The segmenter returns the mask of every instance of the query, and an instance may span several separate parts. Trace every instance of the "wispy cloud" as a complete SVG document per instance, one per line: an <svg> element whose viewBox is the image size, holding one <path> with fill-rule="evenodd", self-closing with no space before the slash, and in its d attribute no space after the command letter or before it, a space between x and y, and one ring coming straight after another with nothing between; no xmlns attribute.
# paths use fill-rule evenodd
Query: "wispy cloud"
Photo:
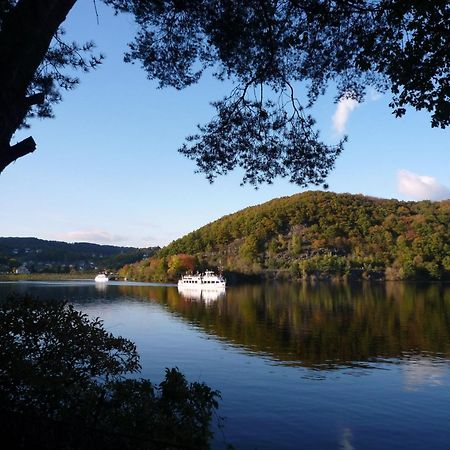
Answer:
<svg viewBox="0 0 450 450"><path fill-rule="evenodd" d="M402 194L417 200L442 200L450 198L450 188L441 184L433 177L415 174L406 170L400 170L397 175L397 181L398 191Z"/></svg>
<svg viewBox="0 0 450 450"><path fill-rule="evenodd" d="M339 100L337 104L337 108L332 118L332 125L333 129L336 134L341 135L345 133L347 122L350 114L359 104L356 100L349 98L344 97Z"/></svg>
<svg viewBox="0 0 450 450"><path fill-rule="evenodd" d="M55 238L65 241L74 242L89 242L105 244L115 244L123 242L125 239L123 236L115 235L105 230L97 229L89 229L87 230L83 230L71 231L64 233L57 234Z"/></svg>
<svg viewBox="0 0 450 450"><path fill-rule="evenodd" d="M367 94L368 98L372 101L378 101L381 97L382 99L383 94L371 87L368 91Z"/></svg>

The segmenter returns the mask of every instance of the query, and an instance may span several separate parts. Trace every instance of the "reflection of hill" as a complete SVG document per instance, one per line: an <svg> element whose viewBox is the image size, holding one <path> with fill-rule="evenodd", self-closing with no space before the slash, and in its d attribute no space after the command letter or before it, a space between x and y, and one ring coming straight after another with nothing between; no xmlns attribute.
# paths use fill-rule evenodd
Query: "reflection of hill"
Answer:
<svg viewBox="0 0 450 450"><path fill-rule="evenodd" d="M263 352L280 361L288 364L317 365L329 366L359 361L367 361L373 358L396 358L407 352L423 352L450 356L450 289L437 285L420 286L395 283L378 285L360 284L355 286L322 284L315 286L284 284L265 286L245 286L227 289L226 296L214 303L194 302L182 298L174 288L139 286L119 286L121 293L137 297L153 299L168 306L173 311L212 334L255 352Z"/></svg>

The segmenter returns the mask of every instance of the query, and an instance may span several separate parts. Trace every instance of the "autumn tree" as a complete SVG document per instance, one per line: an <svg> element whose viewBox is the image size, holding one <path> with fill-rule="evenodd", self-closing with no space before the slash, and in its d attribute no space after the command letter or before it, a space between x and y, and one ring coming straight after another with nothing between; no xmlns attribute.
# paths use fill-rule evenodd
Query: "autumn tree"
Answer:
<svg viewBox="0 0 450 450"><path fill-rule="evenodd" d="M195 134L188 137L180 152L195 161L199 169L210 180L237 167L244 168L244 181L255 184L273 181L278 175L300 185L323 183L343 147L344 140L331 146L322 142L308 109L330 85L337 86L336 101L348 97L362 102L369 87L392 94L390 105L396 117L404 115L408 106L430 112L432 127L445 127L450 123L449 66L450 7L447 0L302 0L204 0L183 2L178 0L102 0L117 12L132 14L139 29L125 57L126 61L140 63L150 79L158 80L161 87L170 86L181 89L198 82L206 71L220 80L231 80L235 86L228 96L213 103L217 114ZM61 25L77 0L0 0L0 171L18 158L34 151L36 145L32 137L13 144L13 134L33 116L51 117L52 105L61 99L61 91L73 88L78 79L64 74L64 69L77 68L86 71L101 64L101 55L92 54L93 43L81 45L65 42ZM304 101L299 100L298 91L303 92Z"/></svg>
<svg viewBox="0 0 450 450"><path fill-rule="evenodd" d="M309 192L272 200L266 203L242 210L206 225L161 249L157 256L130 266L141 280L161 281L156 271L148 272L149 278L140 278L139 272L147 266L152 267L158 264L162 256L169 262L170 270L174 275L183 263L187 269L189 261L204 260L198 267L212 267L220 265L226 271L264 275L265 268L282 272L290 271L292 276L316 274L361 277L384 277L388 279L435 279L448 280L450 276L450 233L447 225L450 221L450 202L406 202L365 197L360 195L338 194L320 191Z"/></svg>

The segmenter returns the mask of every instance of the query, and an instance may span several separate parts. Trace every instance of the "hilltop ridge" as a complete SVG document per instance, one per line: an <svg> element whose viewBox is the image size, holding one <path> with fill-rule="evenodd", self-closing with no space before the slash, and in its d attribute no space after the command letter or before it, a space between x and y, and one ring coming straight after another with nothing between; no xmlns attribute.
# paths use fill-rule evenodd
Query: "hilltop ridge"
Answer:
<svg viewBox="0 0 450 450"><path fill-rule="evenodd" d="M128 265L121 269L121 274L129 278L152 281L163 281L174 280L184 271L213 267L234 273L267 277L317 278L340 277L391 279L428 279L437 280L448 279L450 274L450 200L439 202L423 201L417 202L317 191L312 191L275 199L260 205L249 207L208 224L174 241L159 251L155 256L134 265Z"/></svg>
<svg viewBox="0 0 450 450"><path fill-rule="evenodd" d="M80 272L107 268L112 269L117 269L128 263L134 263L154 254L160 247L153 247L140 249L132 247L124 247L83 242L70 243L58 241L51 241L30 237L0 237L0 272L22 271L26 273L66 273L70 271L76 271Z"/></svg>

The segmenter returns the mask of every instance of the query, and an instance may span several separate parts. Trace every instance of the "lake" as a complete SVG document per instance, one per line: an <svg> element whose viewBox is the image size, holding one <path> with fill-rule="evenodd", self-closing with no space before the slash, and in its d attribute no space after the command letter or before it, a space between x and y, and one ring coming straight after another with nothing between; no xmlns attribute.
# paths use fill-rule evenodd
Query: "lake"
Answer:
<svg viewBox="0 0 450 450"><path fill-rule="evenodd" d="M193 381L203 381L223 394L219 415L225 417L223 429L216 430L214 448L225 448L227 442L239 449L450 449L450 286L434 284L379 283L306 285L287 283L231 287L221 294L191 292L180 294L175 286L112 282L102 285L89 281L0 283L0 298L11 292L29 293L44 298L66 299L91 316L102 317L108 330L133 340L137 344L143 368L142 375L158 383L162 378L165 367L177 366Z"/></svg>

